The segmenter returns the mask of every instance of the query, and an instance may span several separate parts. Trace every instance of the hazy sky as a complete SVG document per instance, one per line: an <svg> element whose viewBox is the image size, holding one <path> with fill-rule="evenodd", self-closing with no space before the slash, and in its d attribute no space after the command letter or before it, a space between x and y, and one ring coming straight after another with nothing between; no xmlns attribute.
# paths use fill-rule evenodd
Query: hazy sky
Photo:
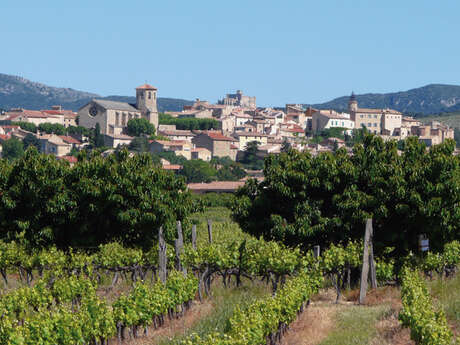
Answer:
<svg viewBox="0 0 460 345"><path fill-rule="evenodd" d="M433 83L460 84L460 37L460 0L411 0L275 1L235 0L231 1L117 0L40 1L0 0L0 73L17 75L53 86L66 87L108 95L134 95L134 88L146 81L159 88L159 96L190 99L199 98L214 102L225 94L241 88L245 94L257 96L258 105L283 105L287 103L317 103L350 93L385 92L405 90Z"/></svg>

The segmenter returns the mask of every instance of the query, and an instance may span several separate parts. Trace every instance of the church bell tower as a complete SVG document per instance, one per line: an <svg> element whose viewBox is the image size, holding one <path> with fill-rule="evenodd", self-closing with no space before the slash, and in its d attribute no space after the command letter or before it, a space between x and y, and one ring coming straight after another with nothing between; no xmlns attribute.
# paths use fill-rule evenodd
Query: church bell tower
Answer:
<svg viewBox="0 0 460 345"><path fill-rule="evenodd" d="M140 110L142 114L142 116L155 126L156 131L158 127L158 121L157 98L157 88L148 84L143 85L136 88L136 108Z"/></svg>

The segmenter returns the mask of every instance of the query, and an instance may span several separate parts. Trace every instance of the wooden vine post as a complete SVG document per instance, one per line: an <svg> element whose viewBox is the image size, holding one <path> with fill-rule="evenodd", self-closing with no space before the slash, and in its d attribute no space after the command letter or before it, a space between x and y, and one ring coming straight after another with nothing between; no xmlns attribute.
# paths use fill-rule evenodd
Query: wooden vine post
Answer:
<svg viewBox="0 0 460 345"><path fill-rule="evenodd" d="M212 243L213 240L212 235L212 220L210 220L208 219L207 223L208 229L208 233L209 243Z"/></svg>
<svg viewBox="0 0 460 345"><path fill-rule="evenodd" d="M197 248L196 240L197 241L196 225L194 224L192 227L192 233L191 231L192 241L192 246L195 251Z"/></svg>
<svg viewBox="0 0 460 345"><path fill-rule="evenodd" d="M166 282L167 272L167 262L166 247L166 243L164 238L163 229L161 226L159 229L159 237L158 235L159 241L159 275L160 281L164 283Z"/></svg>
<svg viewBox="0 0 460 345"><path fill-rule="evenodd" d="M186 276L187 272L186 268L182 265L181 260L181 256L183 252L184 243L183 240L183 234L182 230L181 221L177 221L177 237L178 237L175 241L175 250L176 260L175 264L176 268L178 271L182 271Z"/></svg>
<svg viewBox="0 0 460 345"><path fill-rule="evenodd" d="M372 238L373 238L373 234L372 219L367 219L364 240L364 244L362 265L360 287L359 304L364 304L366 296L368 286L369 272L370 274L371 286L373 289L377 287L376 273L374 260Z"/></svg>

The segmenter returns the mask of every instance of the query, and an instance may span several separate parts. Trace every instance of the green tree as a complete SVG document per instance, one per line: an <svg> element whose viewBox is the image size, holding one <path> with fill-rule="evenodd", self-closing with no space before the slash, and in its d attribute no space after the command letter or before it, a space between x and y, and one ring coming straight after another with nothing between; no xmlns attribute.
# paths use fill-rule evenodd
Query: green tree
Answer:
<svg viewBox="0 0 460 345"><path fill-rule="evenodd" d="M208 183L217 179L217 172L215 168L209 163L202 160L190 160L183 163L183 168L180 173L183 176L185 176L187 183L196 182L204 182Z"/></svg>
<svg viewBox="0 0 460 345"><path fill-rule="evenodd" d="M280 151L283 152L288 152L292 147L292 145L286 140L288 139L285 139L282 144L281 149Z"/></svg>
<svg viewBox="0 0 460 345"><path fill-rule="evenodd" d="M399 257L417 249L417 238L420 233L427 234L434 250L440 250L445 242L460 238L460 157L453 155L454 142L449 140L440 145L431 147L429 151L415 138L409 138L405 141L403 154L399 156L396 141L384 142L379 136L365 135L362 144L355 145L352 156L342 147L334 153L323 153L314 157L308 153L293 151L265 158L264 181L260 183L252 179L238 192L233 209L234 216L244 230L256 236L282 241L289 245L310 247L316 244L326 246L330 244L362 239L365 220L373 217L375 246L377 253L387 247L395 247L394 256Z"/></svg>
<svg viewBox="0 0 460 345"><path fill-rule="evenodd" d="M26 150L29 146L34 146L38 149L36 150L40 150L41 146L40 141L35 135L31 134L28 134L24 137L23 142L23 146Z"/></svg>
<svg viewBox="0 0 460 345"><path fill-rule="evenodd" d="M31 133L35 133L37 132L37 128L35 124L34 123L26 122L18 121L20 122L14 122L11 124L16 125L17 125L22 129L26 131L33 132Z"/></svg>
<svg viewBox="0 0 460 345"><path fill-rule="evenodd" d="M17 159L23 156L24 152L24 148L23 143L19 140L15 138L11 138L3 142L2 147L2 157L10 161Z"/></svg>
<svg viewBox="0 0 460 345"><path fill-rule="evenodd" d="M48 134L65 135L66 133L66 129L63 125L57 124L47 123L43 123L38 126L38 130L41 132L44 132Z"/></svg>
<svg viewBox="0 0 460 345"><path fill-rule="evenodd" d="M256 141L254 141L247 143L247 144L242 162L245 167L245 168L253 170L259 170L263 168L263 159L258 156L257 154L260 143Z"/></svg>
<svg viewBox="0 0 460 345"><path fill-rule="evenodd" d="M148 152L149 150L149 142L147 138L143 137L135 137L131 142L129 145L129 149L135 151L139 153L144 152Z"/></svg>
<svg viewBox="0 0 460 345"><path fill-rule="evenodd" d="M100 127L99 123L96 123L93 133L92 138L90 138L91 141L93 146L97 148L105 147L104 146L104 137L101 133Z"/></svg>
<svg viewBox="0 0 460 345"><path fill-rule="evenodd" d="M147 119L143 118L136 118L128 121L126 131L127 129L127 134L131 136L138 137L144 134L149 135L147 136L154 135L155 135L155 126L148 121Z"/></svg>

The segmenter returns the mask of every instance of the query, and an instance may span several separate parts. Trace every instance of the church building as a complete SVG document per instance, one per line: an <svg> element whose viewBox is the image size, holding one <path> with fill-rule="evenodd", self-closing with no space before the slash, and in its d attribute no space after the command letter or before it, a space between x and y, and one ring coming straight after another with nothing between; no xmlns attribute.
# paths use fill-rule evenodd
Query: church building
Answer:
<svg viewBox="0 0 460 345"><path fill-rule="evenodd" d="M145 118L158 129L157 88L148 84L145 84L136 88L136 104L131 104L124 102L120 102L101 99L94 99L90 102L78 110L79 125L88 128L94 128L98 122L101 130L101 134L112 135L118 135L122 134L127 125L128 121L135 118Z"/></svg>

